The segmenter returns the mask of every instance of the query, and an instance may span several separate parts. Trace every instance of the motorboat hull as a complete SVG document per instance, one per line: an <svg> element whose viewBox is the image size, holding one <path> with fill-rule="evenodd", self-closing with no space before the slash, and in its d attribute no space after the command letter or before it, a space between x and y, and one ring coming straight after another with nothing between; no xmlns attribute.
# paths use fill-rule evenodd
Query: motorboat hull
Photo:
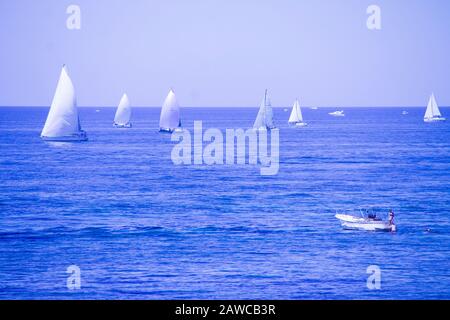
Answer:
<svg viewBox="0 0 450 320"><path fill-rule="evenodd" d="M394 232L397 230L395 224L390 224L387 222L380 220L374 220L365 218L361 218L348 215L341 214L337 214L335 217L340 220L341 224L344 229L355 230L375 231Z"/></svg>
<svg viewBox="0 0 450 320"><path fill-rule="evenodd" d="M342 113L329 113L329 115L337 117L343 117L346 115Z"/></svg>

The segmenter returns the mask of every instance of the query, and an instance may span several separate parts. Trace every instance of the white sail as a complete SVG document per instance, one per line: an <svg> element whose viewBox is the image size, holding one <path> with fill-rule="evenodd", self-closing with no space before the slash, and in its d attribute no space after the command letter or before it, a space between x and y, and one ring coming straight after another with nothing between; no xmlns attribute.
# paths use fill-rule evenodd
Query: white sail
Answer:
<svg viewBox="0 0 450 320"><path fill-rule="evenodd" d="M173 90L171 89L168 94L163 104L160 116L160 130L167 131L172 131L181 126L180 112L180 108L177 101Z"/></svg>
<svg viewBox="0 0 450 320"><path fill-rule="evenodd" d="M129 99L126 93L122 96L115 115L114 122L116 125L123 126L130 125L131 115L131 108L130 104Z"/></svg>
<svg viewBox="0 0 450 320"><path fill-rule="evenodd" d="M441 114L435 98L434 94L432 94L429 100L426 111L424 117L424 121L427 122L444 121L446 120Z"/></svg>
<svg viewBox="0 0 450 320"><path fill-rule="evenodd" d="M266 89L265 94L263 100L261 103L259 111L256 119L253 126L254 129L271 129L275 128L273 118L273 112L270 100Z"/></svg>
<svg viewBox="0 0 450 320"><path fill-rule="evenodd" d="M84 133L81 129L76 102L75 92L73 84L68 74L66 66L63 66L54 96L46 122L41 134L41 137L46 138L54 138L75 136L82 133L85 137Z"/></svg>
<svg viewBox="0 0 450 320"><path fill-rule="evenodd" d="M441 114L436 101L434 94L432 94L429 100L424 118L425 119L431 119L435 117L441 117Z"/></svg>
<svg viewBox="0 0 450 320"><path fill-rule="evenodd" d="M303 118L300 106L298 99L294 102L294 103L290 117L288 121L290 123L299 123L303 122Z"/></svg>

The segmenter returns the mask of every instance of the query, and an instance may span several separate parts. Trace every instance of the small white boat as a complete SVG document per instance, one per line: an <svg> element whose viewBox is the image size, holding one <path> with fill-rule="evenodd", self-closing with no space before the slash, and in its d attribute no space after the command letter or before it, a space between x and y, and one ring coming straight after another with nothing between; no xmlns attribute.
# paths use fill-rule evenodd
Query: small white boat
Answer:
<svg viewBox="0 0 450 320"><path fill-rule="evenodd" d="M258 130L272 130L276 129L273 118L273 112L270 99L268 95L268 92L266 88L264 97L261 103L259 111L256 119L253 126L253 129Z"/></svg>
<svg viewBox="0 0 450 320"><path fill-rule="evenodd" d="M126 93L122 96L115 115L113 126L117 128L130 128L132 127L131 118L131 114L132 112L130 104L129 99Z"/></svg>
<svg viewBox="0 0 450 320"><path fill-rule="evenodd" d="M446 119L441 114L435 98L434 93L433 93L430 98L427 107L426 112L424 116L424 122L430 122L445 121Z"/></svg>
<svg viewBox="0 0 450 320"><path fill-rule="evenodd" d="M394 222L394 214L390 210L388 222L378 218L374 214L370 214L366 217L357 217L352 215L346 214L336 214L335 217L340 220L341 224L344 229L358 230L373 231L379 231L396 232L396 226Z"/></svg>
<svg viewBox="0 0 450 320"><path fill-rule="evenodd" d="M312 107L309 109L314 110L318 110L318 107Z"/></svg>
<svg viewBox="0 0 450 320"><path fill-rule="evenodd" d="M307 126L307 123L304 122L300 106L298 99L296 99L294 103L290 117L288 121L289 124L298 127L303 127Z"/></svg>
<svg viewBox="0 0 450 320"><path fill-rule="evenodd" d="M345 116L345 115L343 110L340 111L330 112L329 115L337 117L341 117Z"/></svg>
<svg viewBox="0 0 450 320"><path fill-rule="evenodd" d="M402 115L407 115L410 113L406 111L404 111L403 110Z"/></svg>
<svg viewBox="0 0 450 320"><path fill-rule="evenodd" d="M180 131L181 125L180 108L174 92L171 88L165 100L161 110L159 127L160 125L160 132L164 132L171 133L175 131Z"/></svg>
<svg viewBox="0 0 450 320"><path fill-rule="evenodd" d="M62 69L55 93L44 127L41 133L41 138L46 141L73 142L87 141L88 139L85 131L81 129L74 87L69 75L65 64Z"/></svg>

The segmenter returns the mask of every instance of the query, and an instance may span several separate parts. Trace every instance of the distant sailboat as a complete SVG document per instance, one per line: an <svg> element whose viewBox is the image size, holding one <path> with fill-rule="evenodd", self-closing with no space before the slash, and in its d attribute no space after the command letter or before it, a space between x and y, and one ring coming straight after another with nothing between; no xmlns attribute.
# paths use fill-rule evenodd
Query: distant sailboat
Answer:
<svg viewBox="0 0 450 320"><path fill-rule="evenodd" d="M259 130L269 130L276 129L273 119L273 112L269 96L267 90L265 90L265 94L260 106L260 108L256 119L254 123L253 128Z"/></svg>
<svg viewBox="0 0 450 320"><path fill-rule="evenodd" d="M302 127L307 126L307 123L304 122L300 106L298 99L294 102L294 103L289 120L288 119L289 124L296 125L294 126Z"/></svg>
<svg viewBox="0 0 450 320"><path fill-rule="evenodd" d="M331 112L328 114L336 117L341 117L345 116L344 111L342 110L340 111Z"/></svg>
<svg viewBox="0 0 450 320"><path fill-rule="evenodd" d="M441 114L435 98L434 94L432 94L429 100L425 115L424 116L424 121L427 122L444 121L446 120Z"/></svg>
<svg viewBox="0 0 450 320"><path fill-rule="evenodd" d="M318 107L311 107L312 110L318 110Z"/></svg>
<svg viewBox="0 0 450 320"><path fill-rule="evenodd" d="M161 132L167 132L172 133L170 132L181 130L180 108L177 101L173 90L171 88L165 100L161 110L160 118L160 122L159 124Z"/></svg>
<svg viewBox="0 0 450 320"><path fill-rule="evenodd" d="M81 129L77 107L74 87L67 70L66 66L63 66L52 103L48 114L47 119L41 134L41 139L48 141L61 141L65 142L78 141L87 141L87 137L86 132Z"/></svg>
<svg viewBox="0 0 450 320"><path fill-rule="evenodd" d="M127 94L125 93L122 97L119 104L115 115L114 122L113 126L117 128L130 128L132 127L131 120L131 108L129 100Z"/></svg>

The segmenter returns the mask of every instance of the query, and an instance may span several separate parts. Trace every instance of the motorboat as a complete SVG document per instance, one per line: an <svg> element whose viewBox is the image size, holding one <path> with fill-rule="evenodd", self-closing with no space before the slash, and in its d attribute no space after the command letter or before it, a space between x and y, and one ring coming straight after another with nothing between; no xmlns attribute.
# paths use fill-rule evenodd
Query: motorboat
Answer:
<svg viewBox="0 0 450 320"><path fill-rule="evenodd" d="M344 111L342 110L339 111L331 112L330 111L329 115L337 117L341 117L345 116Z"/></svg>
<svg viewBox="0 0 450 320"><path fill-rule="evenodd" d="M353 230L376 231L396 232L396 226L394 222L394 213L390 209L388 220L386 221L380 218L371 210L365 210L366 214L363 213L363 210L360 210L361 216L359 217L354 215L346 214L336 214L335 217L340 221L343 228Z"/></svg>

